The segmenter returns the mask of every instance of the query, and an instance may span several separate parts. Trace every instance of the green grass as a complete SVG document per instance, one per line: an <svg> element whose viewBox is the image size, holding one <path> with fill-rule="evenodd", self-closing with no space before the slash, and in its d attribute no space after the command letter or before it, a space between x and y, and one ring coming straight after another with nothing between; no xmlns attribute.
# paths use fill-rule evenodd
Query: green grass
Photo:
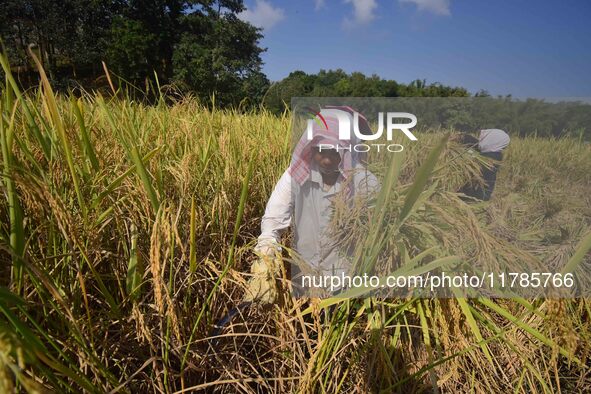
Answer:
<svg viewBox="0 0 591 394"><path fill-rule="evenodd" d="M44 78L41 90L21 93L1 59L8 76L0 102L1 182L0 219L0 391L186 392L200 389L223 392L433 392L493 392L540 393L585 391L589 385L590 304L588 299L413 299L295 300L285 296L280 306L245 311L212 347L208 337L213 323L241 300L262 213L273 186L290 161L290 115L207 109L191 98L148 106L127 99L87 95L78 99L56 95ZM461 260L498 265L534 260L554 268L588 267L591 223L591 151L577 140L513 139L502 168L494 200L484 207L466 205L453 193L480 165L468 158L456 159L461 147L437 133L420 135L421 144L373 170L384 179L377 216L368 219L368 246L357 262L382 268L381 251L388 250L402 268L419 270Z"/></svg>

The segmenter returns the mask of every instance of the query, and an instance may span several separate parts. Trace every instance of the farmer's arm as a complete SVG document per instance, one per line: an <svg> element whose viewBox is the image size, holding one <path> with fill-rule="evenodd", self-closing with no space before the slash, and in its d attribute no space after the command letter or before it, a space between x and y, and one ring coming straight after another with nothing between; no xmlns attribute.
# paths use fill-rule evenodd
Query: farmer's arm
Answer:
<svg viewBox="0 0 591 394"><path fill-rule="evenodd" d="M290 226L293 206L291 177L287 169L277 183L266 206L265 213L261 221L261 231L255 251L259 252L263 254L268 254L269 248L276 249L281 238L282 232Z"/></svg>
<svg viewBox="0 0 591 394"><path fill-rule="evenodd" d="M252 302L256 301L265 304L273 303L277 296L277 291L275 280L280 271L281 260L276 258L282 232L290 225L293 205L291 178L287 170L276 185L266 206L265 213L261 222L261 232L255 250L261 257L251 265L251 271L253 275L249 281L244 297L243 302Z"/></svg>

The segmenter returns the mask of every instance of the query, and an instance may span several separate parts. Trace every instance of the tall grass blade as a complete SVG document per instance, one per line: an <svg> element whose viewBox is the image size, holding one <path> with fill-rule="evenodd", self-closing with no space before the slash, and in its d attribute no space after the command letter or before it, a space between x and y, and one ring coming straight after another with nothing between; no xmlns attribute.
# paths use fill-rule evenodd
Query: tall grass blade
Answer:
<svg viewBox="0 0 591 394"><path fill-rule="evenodd" d="M449 134L446 134L440 141L433 150L432 150L419 169L412 185L407 192L405 202L400 213L398 220L399 223L403 223L411 211L425 187L442 151L445 147L449 138Z"/></svg>
<svg viewBox="0 0 591 394"><path fill-rule="evenodd" d="M456 299L465 317L469 327L480 346L481 349L490 363L494 365L492 357L488 348L484 341L481 331L471 311L466 298L462 297L459 293L458 289L452 286L452 291L455 293Z"/></svg>
<svg viewBox="0 0 591 394"><path fill-rule="evenodd" d="M8 61L4 54L0 54L0 64L10 85L10 87L21 104L27 121L28 130L31 131L40 146L47 161L51 161L51 141L48 136L42 134L34 118L32 111L29 107L25 98L20 91L18 84L12 75ZM9 90L9 86L6 86L6 90Z"/></svg>
<svg viewBox="0 0 591 394"><path fill-rule="evenodd" d="M137 301L140 295L140 288L144 270L142 262L137 250L138 232L137 228L134 223L131 226L131 240L130 253L126 281L126 287L127 293L132 301Z"/></svg>
<svg viewBox="0 0 591 394"><path fill-rule="evenodd" d="M193 275L197 269L196 250L195 238L196 236L196 213L195 200L193 196L191 200L190 223L190 228L189 241L190 245L189 262L190 271Z"/></svg>
<svg viewBox="0 0 591 394"><path fill-rule="evenodd" d="M99 163L84 120L83 109L83 101L80 97L77 101L74 96L71 99L71 107L76 117L81 135L83 150L85 156L89 161L94 171L98 172L100 169Z"/></svg>
<svg viewBox="0 0 591 394"><path fill-rule="evenodd" d="M580 241L576 248L575 254L571 257L562 270L561 273L565 274L566 273L572 273L584 259L588 255L591 248L591 231Z"/></svg>
<svg viewBox="0 0 591 394"><path fill-rule="evenodd" d="M14 117L16 110L17 103L15 102L10 119L10 123L6 125L4 119L0 119L0 145L3 165L2 180L6 187L6 194L8 202L9 219L10 233L9 231L10 246L14 252L12 260L15 271L14 273L17 284L17 292L21 292L23 269L21 260L24 255L25 249L26 239L24 231L24 219L21 206L15 185L12 178L13 172L13 144L14 126L15 122ZM4 114L3 107L4 104L0 102L0 113Z"/></svg>
<svg viewBox="0 0 591 394"><path fill-rule="evenodd" d="M31 50L30 53L37 67L41 80L43 88L43 96L44 102L47 107L52 122L57 131L70 173L79 205L85 218L87 213L86 203L82 193L78 176L78 170L75 165L69 141L65 131L64 125L60 115L53 90L42 66L39 60Z"/></svg>

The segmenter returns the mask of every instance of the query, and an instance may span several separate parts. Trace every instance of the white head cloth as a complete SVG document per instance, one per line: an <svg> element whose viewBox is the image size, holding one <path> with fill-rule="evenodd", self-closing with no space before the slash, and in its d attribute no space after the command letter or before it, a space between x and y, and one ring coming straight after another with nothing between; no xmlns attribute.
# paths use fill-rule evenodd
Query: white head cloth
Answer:
<svg viewBox="0 0 591 394"><path fill-rule="evenodd" d="M500 152L506 148L510 142L510 138L508 134L502 130L498 129L485 129L480 132L478 147L481 153L494 152Z"/></svg>

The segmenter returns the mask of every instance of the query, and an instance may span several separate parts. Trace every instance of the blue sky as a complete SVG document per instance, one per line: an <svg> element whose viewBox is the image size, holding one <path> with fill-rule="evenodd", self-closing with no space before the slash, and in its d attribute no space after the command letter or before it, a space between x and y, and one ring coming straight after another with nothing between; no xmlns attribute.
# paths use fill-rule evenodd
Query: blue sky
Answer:
<svg viewBox="0 0 591 394"><path fill-rule="evenodd" d="M465 87L473 93L483 88L495 95L512 94L516 97L591 97L591 1L587 0L299 0L245 0L247 11L239 16L262 28L265 37L260 44L268 50L263 55L264 71L272 81L279 80L297 69L314 74L321 69L341 68L348 72L358 71L405 83L418 79Z"/></svg>

